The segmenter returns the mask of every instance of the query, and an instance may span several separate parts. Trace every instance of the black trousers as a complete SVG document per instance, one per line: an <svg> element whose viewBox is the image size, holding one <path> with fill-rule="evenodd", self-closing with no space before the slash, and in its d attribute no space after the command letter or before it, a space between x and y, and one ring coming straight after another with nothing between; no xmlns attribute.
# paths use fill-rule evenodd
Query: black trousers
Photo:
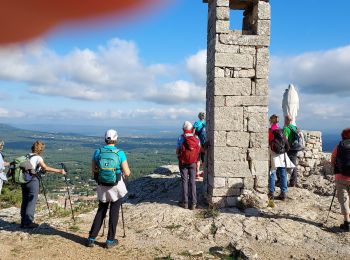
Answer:
<svg viewBox="0 0 350 260"><path fill-rule="evenodd" d="M114 202L108 202L104 203L100 201L99 203L98 210L95 216L91 229L89 233L89 237L94 238L96 238L100 230L103 223L104 218L105 219L108 208L108 206L110 206L109 217L108 229L107 240L114 240L116 235L116 229L119 217L119 210L122 203L122 199L120 199Z"/></svg>
<svg viewBox="0 0 350 260"><path fill-rule="evenodd" d="M287 154L290 159L295 166L295 168L292 168L290 174L291 172L290 181L290 186L295 186L297 183L297 155L298 151L293 151L289 150Z"/></svg>
<svg viewBox="0 0 350 260"><path fill-rule="evenodd" d="M181 200L184 204L185 203L197 204L196 187L196 167L197 169L196 163L192 163L194 164L186 165L181 165L179 166L180 170L181 180Z"/></svg>

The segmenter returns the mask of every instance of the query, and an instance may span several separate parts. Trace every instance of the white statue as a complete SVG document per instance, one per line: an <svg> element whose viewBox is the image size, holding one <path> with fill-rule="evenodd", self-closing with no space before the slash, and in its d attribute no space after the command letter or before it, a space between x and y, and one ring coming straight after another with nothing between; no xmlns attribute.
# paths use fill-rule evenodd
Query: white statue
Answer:
<svg viewBox="0 0 350 260"><path fill-rule="evenodd" d="M295 88L292 84L289 84L289 85L288 89L286 89L283 95L282 106L284 116L288 115L289 116L292 118L292 122L291 123L296 126L296 118L298 113L299 107L299 99L298 94Z"/></svg>

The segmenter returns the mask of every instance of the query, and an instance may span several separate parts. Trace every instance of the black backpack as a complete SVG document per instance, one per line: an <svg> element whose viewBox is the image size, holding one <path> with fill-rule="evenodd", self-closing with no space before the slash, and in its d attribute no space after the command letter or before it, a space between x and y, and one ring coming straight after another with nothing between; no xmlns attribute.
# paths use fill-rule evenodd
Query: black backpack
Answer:
<svg viewBox="0 0 350 260"><path fill-rule="evenodd" d="M349 176L350 178L350 139L346 139L346 140L341 141L338 146L337 151L336 161L335 168L335 173L341 173L342 175Z"/></svg>
<svg viewBox="0 0 350 260"><path fill-rule="evenodd" d="M300 151L304 149L304 146L302 137L300 133L300 131L297 127L297 130L295 130L291 127L288 126L291 132L291 137L290 150L295 151Z"/></svg>
<svg viewBox="0 0 350 260"><path fill-rule="evenodd" d="M277 154L283 154L289 151L289 145L287 140L286 137L285 137L282 129L277 129L272 131L273 137L273 138L270 143L270 146L271 150Z"/></svg>

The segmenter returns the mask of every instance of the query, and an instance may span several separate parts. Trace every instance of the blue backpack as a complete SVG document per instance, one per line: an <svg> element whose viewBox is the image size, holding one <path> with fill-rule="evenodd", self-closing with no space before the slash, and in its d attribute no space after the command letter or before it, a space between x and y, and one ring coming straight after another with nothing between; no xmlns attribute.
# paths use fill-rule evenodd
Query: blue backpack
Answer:
<svg viewBox="0 0 350 260"><path fill-rule="evenodd" d="M122 173L121 169L121 165L120 158L118 154L119 150L118 149L102 147L100 149L99 148L100 152L97 162L98 170L99 170L98 179L98 184L101 184L105 186L112 186L116 185L121 178Z"/></svg>
<svg viewBox="0 0 350 260"><path fill-rule="evenodd" d="M206 132L205 125L202 125L202 128L198 130L197 128L196 131L197 132L195 132L198 137L200 140L201 145L204 145L206 141Z"/></svg>

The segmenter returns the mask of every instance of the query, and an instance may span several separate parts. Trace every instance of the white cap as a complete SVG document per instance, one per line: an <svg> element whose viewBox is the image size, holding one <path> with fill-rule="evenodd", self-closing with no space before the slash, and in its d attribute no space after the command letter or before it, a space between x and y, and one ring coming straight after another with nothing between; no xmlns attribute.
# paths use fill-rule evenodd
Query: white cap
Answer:
<svg viewBox="0 0 350 260"><path fill-rule="evenodd" d="M185 121L183 125L183 130L192 130L193 128L193 126L191 122L187 121Z"/></svg>
<svg viewBox="0 0 350 260"><path fill-rule="evenodd" d="M116 141L118 137L117 131L113 129L110 129L106 131L105 136L105 140L107 141L109 140Z"/></svg>

